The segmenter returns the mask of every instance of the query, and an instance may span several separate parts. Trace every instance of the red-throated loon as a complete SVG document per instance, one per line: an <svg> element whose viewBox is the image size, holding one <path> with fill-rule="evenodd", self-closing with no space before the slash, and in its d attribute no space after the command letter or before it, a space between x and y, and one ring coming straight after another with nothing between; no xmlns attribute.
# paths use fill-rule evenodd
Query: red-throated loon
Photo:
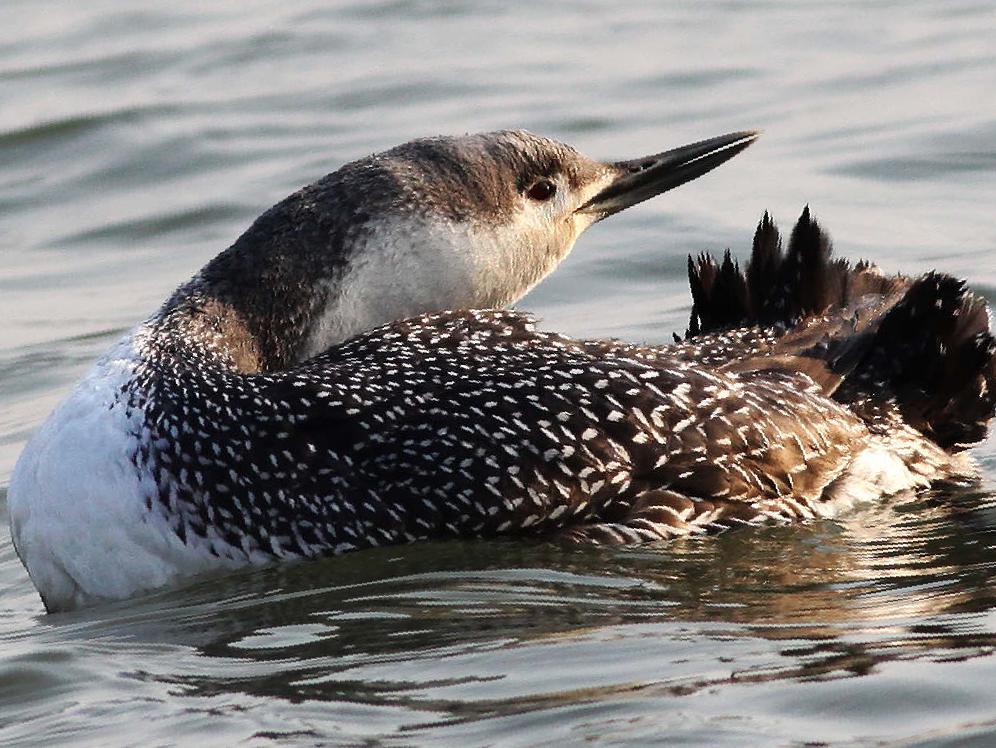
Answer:
<svg viewBox="0 0 996 748"><path fill-rule="evenodd" d="M828 241L806 211L783 253L777 231L766 215L744 273L730 260L690 259L693 311L686 339L663 347L574 339L536 330L531 317L501 308L522 297L567 255L579 235L594 222L695 178L747 148L757 133L738 132L633 161L599 163L562 144L520 130L424 139L349 164L275 205L96 364L29 442L15 468L8 497L13 540L49 611L134 595L204 571L446 536L546 535L579 541L637 543L768 520L829 516L852 503L973 473L964 448L982 438L993 413L994 346L985 305L959 282L937 273L910 279L831 259Z"/></svg>

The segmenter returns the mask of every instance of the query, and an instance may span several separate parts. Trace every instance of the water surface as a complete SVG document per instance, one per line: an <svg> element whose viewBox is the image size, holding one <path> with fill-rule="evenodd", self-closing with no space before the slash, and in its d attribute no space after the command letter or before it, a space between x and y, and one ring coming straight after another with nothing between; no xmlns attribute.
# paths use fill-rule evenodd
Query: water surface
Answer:
<svg viewBox="0 0 996 748"><path fill-rule="evenodd" d="M744 249L763 210L789 223L807 202L833 234L838 251L909 273L939 267L962 275L996 299L996 99L996 12L990 2L758 3L701 2L654 4L475 2L91 2L6 0L0 13L0 512L14 461L28 435L93 359L280 197L351 159L420 135L521 126L568 141L593 156L625 158L741 128L765 128L761 142L712 175L592 229L562 268L521 303L556 329L580 335L664 342L685 323L684 254L709 249ZM0 743L13 744L320 744L414 745L686 744L989 745L996 743L996 492L996 444L977 448L985 479L971 490L894 498L834 522L740 532L653 549L562 549L539 543L436 543L244 573L74 614L46 616L9 542L4 515L0 529Z"/></svg>

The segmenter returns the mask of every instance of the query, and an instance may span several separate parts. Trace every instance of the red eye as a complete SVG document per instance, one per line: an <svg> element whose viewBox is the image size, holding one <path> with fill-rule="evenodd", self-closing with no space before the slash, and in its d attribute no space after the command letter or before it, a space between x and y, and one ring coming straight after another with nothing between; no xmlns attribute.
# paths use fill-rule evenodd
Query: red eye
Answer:
<svg viewBox="0 0 996 748"><path fill-rule="evenodd" d="M533 184L525 193L528 198L537 201L544 201L548 200L554 196L556 192L556 185L550 180L543 179Z"/></svg>

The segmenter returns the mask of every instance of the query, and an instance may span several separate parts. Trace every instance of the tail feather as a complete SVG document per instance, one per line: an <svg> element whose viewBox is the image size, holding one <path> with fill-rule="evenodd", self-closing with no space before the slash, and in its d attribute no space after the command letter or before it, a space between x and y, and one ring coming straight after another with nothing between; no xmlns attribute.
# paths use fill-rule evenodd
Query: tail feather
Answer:
<svg viewBox="0 0 996 748"><path fill-rule="evenodd" d="M854 372L854 384L843 396L855 396L863 390L873 391L883 386L893 395L905 420L945 449L958 450L983 439L996 405L996 344L989 328L989 319L985 302L967 290L964 282L943 274L930 273L913 282L904 296L882 320L875 342Z"/></svg>
<svg viewBox="0 0 996 748"><path fill-rule="evenodd" d="M732 257L730 250L726 250L722 264L717 264L711 256L702 254L696 262L689 257L689 276L693 302L693 311L689 326L689 335L725 328L739 324L749 312L748 284Z"/></svg>
<svg viewBox="0 0 996 748"><path fill-rule="evenodd" d="M806 208L792 232L787 251L783 251L780 234L766 212L755 234L751 256L743 272L727 250L721 263L705 254L689 259L689 277L693 301L687 340L736 328L759 327L778 330L779 338L765 351L752 350L726 366L739 370L790 368L806 372L840 402L855 403L873 400L895 403L906 422L947 450L959 450L983 438L996 406L996 349L985 302L967 290L963 282L935 272L913 280L901 275L887 276L865 261L854 264L833 257L830 241Z"/></svg>
<svg viewBox="0 0 996 748"><path fill-rule="evenodd" d="M694 301L688 333L693 335L746 325L781 326L791 327L806 318L821 315L832 309L847 308L871 295L888 299L911 282L902 276L885 276L864 260L854 265L845 260L833 259L831 242L806 207L792 232L788 250L783 253L779 230L766 212L755 234L752 252L746 271L742 272L727 249L721 264L708 254L689 259L689 279Z"/></svg>
<svg viewBox="0 0 996 748"><path fill-rule="evenodd" d="M749 312L755 317L759 317L766 300L774 298L776 287L783 258L780 232L766 211L754 235L751 257L746 272L747 287L751 289Z"/></svg>

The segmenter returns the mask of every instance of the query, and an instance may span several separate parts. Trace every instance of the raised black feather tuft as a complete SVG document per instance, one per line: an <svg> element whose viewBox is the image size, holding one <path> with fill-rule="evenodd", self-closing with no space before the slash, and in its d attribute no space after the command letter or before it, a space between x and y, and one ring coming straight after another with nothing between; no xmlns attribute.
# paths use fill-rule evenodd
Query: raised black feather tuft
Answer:
<svg viewBox="0 0 996 748"><path fill-rule="evenodd" d="M793 326L805 318L819 315L833 308L848 307L869 294L887 296L909 283L899 276L887 277L865 261L852 265L844 260L832 259L832 243L811 215L807 205L793 230L787 251L782 251L780 233L766 212L755 233L752 252L745 272L741 273L728 250L721 265L707 253L689 261L689 273L693 304L688 334L693 335L748 325L774 325Z"/></svg>
<svg viewBox="0 0 996 748"><path fill-rule="evenodd" d="M777 330L777 337L767 347L746 349L742 357L731 357L724 366L741 371L781 368L805 371L833 398L848 404L868 420L880 416L884 404L897 408L902 419L945 449L958 450L982 439L996 408L996 348L984 301L967 290L963 282L934 272L917 279L885 275L864 260L855 264L832 257L832 244L806 207L793 230L787 250L783 252L779 232L766 212L755 233L751 257L743 273L727 251L721 264L706 253L688 261L693 307L686 340L735 329L760 327Z"/></svg>

